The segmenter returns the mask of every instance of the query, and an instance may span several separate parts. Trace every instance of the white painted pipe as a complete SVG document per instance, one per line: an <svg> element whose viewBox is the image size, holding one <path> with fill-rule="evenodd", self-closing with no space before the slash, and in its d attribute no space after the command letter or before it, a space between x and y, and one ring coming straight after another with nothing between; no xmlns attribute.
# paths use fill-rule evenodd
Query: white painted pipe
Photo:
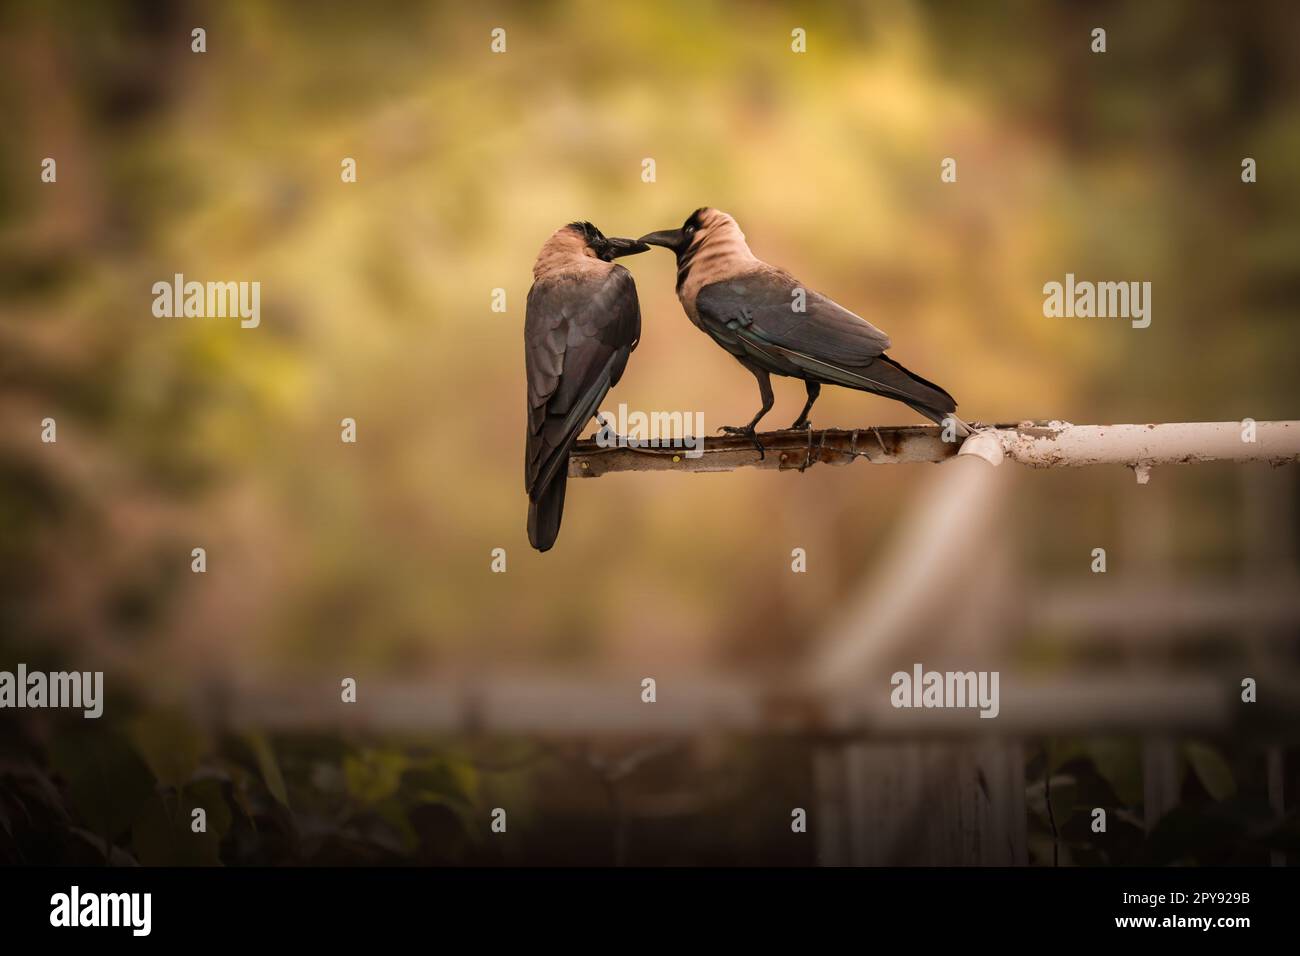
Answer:
<svg viewBox="0 0 1300 956"><path fill-rule="evenodd" d="M1279 464L1300 460L1300 421L1255 422L1249 419L1239 422L1091 425L1075 425L1064 421L1022 425L1014 429L998 429L981 432L966 441L967 446L991 433L1000 438L1005 456L1029 467L1077 467L1100 464L1124 464L1138 469L1141 482L1144 470L1154 465L1217 461L1263 461ZM990 459L977 450L971 453Z"/></svg>

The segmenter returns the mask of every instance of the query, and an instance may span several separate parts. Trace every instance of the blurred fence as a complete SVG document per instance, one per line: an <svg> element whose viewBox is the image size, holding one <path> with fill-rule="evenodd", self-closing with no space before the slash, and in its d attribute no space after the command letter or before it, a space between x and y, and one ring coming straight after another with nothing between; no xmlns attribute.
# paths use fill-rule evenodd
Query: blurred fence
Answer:
<svg viewBox="0 0 1300 956"><path fill-rule="evenodd" d="M361 687L356 703L339 707L337 686L230 687L209 701L212 719L278 730L337 728L396 733L524 734L544 738L664 739L719 733L795 735L810 741L820 862L825 865L946 864L1018 865L1027 863L1026 742L1063 735L1126 735L1141 738L1144 821L1148 830L1178 801L1176 740L1183 736L1248 739L1268 745L1268 794L1275 814L1284 813L1282 744L1300 738L1300 676L1280 666L1275 639L1300 633L1300 573L1287 543L1277 541L1293 503L1278 475L1255 466L1239 469L1246 554L1241 587L1164 578L1154 584L1133 576L1102 598L1076 586L1040 580L1012 553L1000 528L1016 518L1012 504L1019 469L989 466L985 454L956 454L935 444L933 435L912 435L900 448L919 442L953 460L928 475L879 574L849 599L804 670L768 684L719 676L658 680L654 704L643 701L639 684L601 679L492 675ZM1068 642L1116 642L1133 646L1164 647L1208 626L1233 629L1250 650L1250 675L1189 668L1172 675L1123 666L1067 680L1006 670L1015 638L1044 625ZM928 669L1001 669L1000 714L984 721L970 709L894 709L889 700L889 674L922 659ZM1144 489L1145 514L1131 523L1130 567L1159 565L1171 515L1158 482ZM1242 704L1241 677L1253 676L1263 689L1258 703ZM1297 454L1276 444L1262 457L1276 461ZM1266 566L1268 579L1251 578Z"/></svg>

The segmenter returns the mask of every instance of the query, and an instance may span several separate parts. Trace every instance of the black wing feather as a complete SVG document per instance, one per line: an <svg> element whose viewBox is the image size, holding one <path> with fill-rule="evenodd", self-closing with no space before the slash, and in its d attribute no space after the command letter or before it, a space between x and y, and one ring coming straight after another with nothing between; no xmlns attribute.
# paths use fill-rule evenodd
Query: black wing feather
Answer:
<svg viewBox="0 0 1300 956"><path fill-rule="evenodd" d="M619 380L640 336L639 303L631 273L617 265L602 277L564 277L543 279L533 284L528 297L525 327L525 359L528 387L528 425L525 454L525 486L531 500L555 502L554 529L542 550L555 541L563 498L551 485L566 478L569 451L613 385ZM534 524L530 518L530 538Z"/></svg>
<svg viewBox="0 0 1300 956"><path fill-rule="evenodd" d="M892 345L885 332L824 296L801 286L793 277L775 270L767 270L704 286L694 302L704 330L729 351L769 372L868 391L945 412L957 406L949 393L905 369L883 354ZM796 293L802 290L804 311L795 310Z"/></svg>

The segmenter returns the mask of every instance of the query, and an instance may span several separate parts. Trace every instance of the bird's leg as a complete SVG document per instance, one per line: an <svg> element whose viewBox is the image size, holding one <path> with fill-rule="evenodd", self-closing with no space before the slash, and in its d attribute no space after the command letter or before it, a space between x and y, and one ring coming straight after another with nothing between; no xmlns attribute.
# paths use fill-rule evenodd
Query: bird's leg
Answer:
<svg viewBox="0 0 1300 956"><path fill-rule="evenodd" d="M746 365L755 376L758 382L762 402L762 406L752 420L745 426L723 426L718 430L726 434L740 435L749 437L760 455L760 461L765 457L764 447L756 435L756 427L759 421L770 411L774 404L774 397L768 372Z"/></svg>
<svg viewBox="0 0 1300 956"><path fill-rule="evenodd" d="M790 426L790 430L803 430L812 428L808 417L809 413L820 392L820 383L806 380L807 401L796 421Z"/></svg>

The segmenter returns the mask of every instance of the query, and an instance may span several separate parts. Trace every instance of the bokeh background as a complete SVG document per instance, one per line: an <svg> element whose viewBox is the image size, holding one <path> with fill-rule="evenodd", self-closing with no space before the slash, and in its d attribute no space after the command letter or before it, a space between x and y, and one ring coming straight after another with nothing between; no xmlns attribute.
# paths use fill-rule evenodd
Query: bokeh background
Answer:
<svg viewBox="0 0 1300 956"><path fill-rule="evenodd" d="M953 392L966 420L1107 422L1273 420L1300 418L1295 305L1300 286L1300 30L1292 3L1035 3L291 4L231 3L4 4L0 20L0 664L106 670L111 706L103 722L4 713L3 856L13 862L82 858L156 862L818 862L814 842L790 839L788 808L813 801L813 745L784 737L690 739L668 750L430 732L407 738L329 726L281 733L233 707L238 733L192 711L237 687L336 689L345 674L368 688L506 674L626 685L711 674L772 684L813 653L853 596L879 576L929 466L816 468L804 473L624 474L571 484L559 546L537 556L524 536L522 319L535 252L557 225L588 218L612 236L674 226L701 204L735 214L755 251L888 330L897 359ZM1092 547L1108 547L1132 594L1159 581L1244 582L1285 608L1261 636L1221 622L1155 645L1116 627L1082 640L1057 640L1064 625L1002 627L996 660L1068 680L1103 665L1160 678L1218 667L1231 684L1247 660L1295 671L1296 469L1212 465L1160 470L1145 489L1123 468L1024 476L999 533L1020 571L1009 608L1047 581L1086 583ZM1155 851L1142 825L1142 741L1031 741L1024 753L1030 861L1268 862L1294 833L1294 742L1239 737L1177 746L1177 801L1215 815L1236 799L1246 808L1207 847L1199 821ZM659 250L630 260L643 306L643 340L609 405L704 412L708 427L748 420L757 401L752 377L688 323L675 299L671 257ZM1042 285L1069 272L1082 279L1151 281L1153 323L1042 317ZM180 272L190 279L262 282L262 323L153 317L151 285ZM817 427L914 423L909 410L863 394L828 391L814 410ZM223 828L198 850L172 828L199 796L224 807ZM1134 817L1127 839L1102 846L1086 829L1086 808L1104 800ZM505 793L522 811L509 849L478 832ZM778 380L773 425L793 419L804 397L798 383ZM1047 814L1042 778L1058 773L1056 813ZM207 548L207 574L190 574L190 548ZM1108 29L1108 52L1089 52L1092 27ZM357 444L339 442L341 418L358 421ZM793 547L809 552L808 574L790 573ZM940 183L940 160L957 158L958 182ZM491 549L506 548L508 573L490 573ZM58 420L58 443L39 442L44 417ZM57 158L58 183L40 182L44 157ZM807 54L790 52L792 28L807 30ZM1258 161L1259 182L1241 183L1244 156ZM507 53L490 52L492 28L507 29ZM342 158L356 158L358 182L340 182ZM207 53L190 52L192 28L207 30ZM495 287L507 290L507 312L490 311Z"/></svg>

